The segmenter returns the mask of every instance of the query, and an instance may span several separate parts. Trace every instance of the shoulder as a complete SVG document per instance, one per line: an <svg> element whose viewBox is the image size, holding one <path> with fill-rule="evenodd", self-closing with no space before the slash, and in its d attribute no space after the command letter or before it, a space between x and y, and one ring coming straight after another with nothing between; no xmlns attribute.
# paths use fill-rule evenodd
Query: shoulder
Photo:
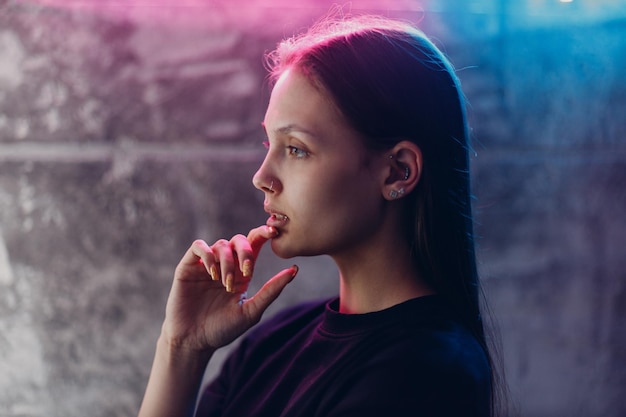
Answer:
<svg viewBox="0 0 626 417"><path fill-rule="evenodd" d="M424 416L458 415L473 416L487 416L489 412L491 391L491 372L486 353L477 341L459 324L449 324L444 327L418 331L402 343L398 343L381 352L379 356L372 359L371 367L363 374L369 381L365 385L381 380L386 381L382 390L373 394L379 398L371 398L374 403L392 395L399 399L398 410L419 407Z"/></svg>
<svg viewBox="0 0 626 417"><path fill-rule="evenodd" d="M386 368L400 370L404 373L411 372L413 380L421 380L425 383L432 383L437 380L453 378L455 382L470 381L479 382L488 377L490 373L487 355L483 348L473 336L459 323L442 321L431 327L417 329L401 341L392 345L381 351L381 355L377 358Z"/></svg>
<svg viewBox="0 0 626 417"><path fill-rule="evenodd" d="M381 325L370 335L375 339L371 341L378 346L376 357L416 366L427 366L428 364L439 363L451 365L457 363L464 363L468 360L475 360L480 361L486 358L484 350L476 339L462 323L442 304L436 299L429 299L402 306L395 311L392 320L388 320Z"/></svg>
<svg viewBox="0 0 626 417"><path fill-rule="evenodd" d="M340 407L348 415L370 416L369 411L393 408L391 415L413 409L418 409L426 416L458 415L471 416L485 416L489 414L491 385L491 370L485 350L465 327L444 311L438 308L431 310L433 314L404 320L401 325L380 332L370 343L372 347L364 354L350 376L343 380L344 386L349 393ZM394 404L389 404L389 398L396 398Z"/></svg>
<svg viewBox="0 0 626 417"><path fill-rule="evenodd" d="M452 378L460 382L464 380L479 382L490 378L490 369L487 355L483 347L465 326L459 322L442 301L432 297L431 299L422 300L422 305L403 312L406 316L397 332L386 335L390 343L382 344L379 354L371 359L378 362L382 369L396 370L406 374L411 373L411 379L415 381L423 380L424 383L431 383L437 380ZM411 316L412 312L420 313Z"/></svg>

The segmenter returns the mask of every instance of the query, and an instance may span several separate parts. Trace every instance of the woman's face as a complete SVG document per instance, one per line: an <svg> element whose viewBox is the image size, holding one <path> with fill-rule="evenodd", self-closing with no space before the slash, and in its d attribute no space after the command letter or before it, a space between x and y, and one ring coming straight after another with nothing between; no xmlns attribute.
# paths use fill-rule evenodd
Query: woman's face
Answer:
<svg viewBox="0 0 626 417"><path fill-rule="evenodd" d="M380 226L384 201L381 190L385 159L383 155L366 150L358 133L350 127L327 94L315 86L297 70L291 69L283 73L273 89L264 122L268 140L268 153L253 180L254 185L265 193L264 209L270 214L267 224L276 228L280 234L272 240L272 250L280 257L305 256L327 254L332 256L350 252L368 243Z"/></svg>

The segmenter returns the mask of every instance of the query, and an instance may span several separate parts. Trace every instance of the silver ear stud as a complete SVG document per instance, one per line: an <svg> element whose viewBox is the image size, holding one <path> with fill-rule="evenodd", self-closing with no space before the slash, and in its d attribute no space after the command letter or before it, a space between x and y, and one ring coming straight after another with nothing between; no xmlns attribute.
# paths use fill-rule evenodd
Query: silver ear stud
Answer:
<svg viewBox="0 0 626 417"><path fill-rule="evenodd" d="M395 199L403 195L405 191L404 192L404 188L401 188L397 190L390 190L389 193L389 197L393 199Z"/></svg>

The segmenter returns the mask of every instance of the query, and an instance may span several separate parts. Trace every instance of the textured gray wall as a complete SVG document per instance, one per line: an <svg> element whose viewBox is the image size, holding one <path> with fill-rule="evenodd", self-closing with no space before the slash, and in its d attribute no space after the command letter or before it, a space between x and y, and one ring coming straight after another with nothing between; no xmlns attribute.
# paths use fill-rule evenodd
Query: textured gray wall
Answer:
<svg viewBox="0 0 626 417"><path fill-rule="evenodd" d="M261 194L249 182L263 155L261 121L267 96L261 55L281 38L308 25L327 11L331 1L267 6L267 2L169 2L75 2L49 1L39 3L0 1L0 416L131 416L136 413L146 382L174 266L194 237L210 240L241 232L264 222ZM503 356L514 408L521 417L592 416L618 417L626 415L626 327L626 216L626 85L622 72L626 65L626 22L613 12L609 21L592 8L558 16L553 21L522 19L502 3L485 1L483 9L472 8L475 2L431 1L424 16L413 1L352 1L353 6L415 20L442 45L457 67L468 99L476 149L473 168L481 269L484 285L502 334ZM327 259L298 259L302 272L271 311L301 299L333 294L336 290L335 269ZM256 278L259 282L293 261L279 261L264 251Z"/></svg>

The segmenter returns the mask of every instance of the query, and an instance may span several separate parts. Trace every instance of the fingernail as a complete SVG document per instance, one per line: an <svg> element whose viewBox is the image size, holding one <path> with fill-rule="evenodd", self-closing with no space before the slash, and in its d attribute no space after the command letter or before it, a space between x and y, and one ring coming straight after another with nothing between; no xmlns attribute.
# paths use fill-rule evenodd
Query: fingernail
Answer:
<svg viewBox="0 0 626 417"><path fill-rule="evenodd" d="M215 281L219 279L217 267L215 265L211 265L209 272L212 279L213 280Z"/></svg>
<svg viewBox="0 0 626 417"><path fill-rule="evenodd" d="M250 260L246 260L243 262L242 271L244 277L248 277L251 276L252 272L252 263Z"/></svg>
<svg viewBox="0 0 626 417"><path fill-rule="evenodd" d="M268 228L271 235L275 236L278 235L278 231L275 227L271 226L268 227Z"/></svg>
<svg viewBox="0 0 626 417"><path fill-rule="evenodd" d="M229 292L233 292L233 280L234 278L232 273L228 273L226 277L226 291Z"/></svg>
<svg viewBox="0 0 626 417"><path fill-rule="evenodd" d="M296 265L294 265L290 268L292 268L292 278L296 276L299 270L299 267Z"/></svg>

